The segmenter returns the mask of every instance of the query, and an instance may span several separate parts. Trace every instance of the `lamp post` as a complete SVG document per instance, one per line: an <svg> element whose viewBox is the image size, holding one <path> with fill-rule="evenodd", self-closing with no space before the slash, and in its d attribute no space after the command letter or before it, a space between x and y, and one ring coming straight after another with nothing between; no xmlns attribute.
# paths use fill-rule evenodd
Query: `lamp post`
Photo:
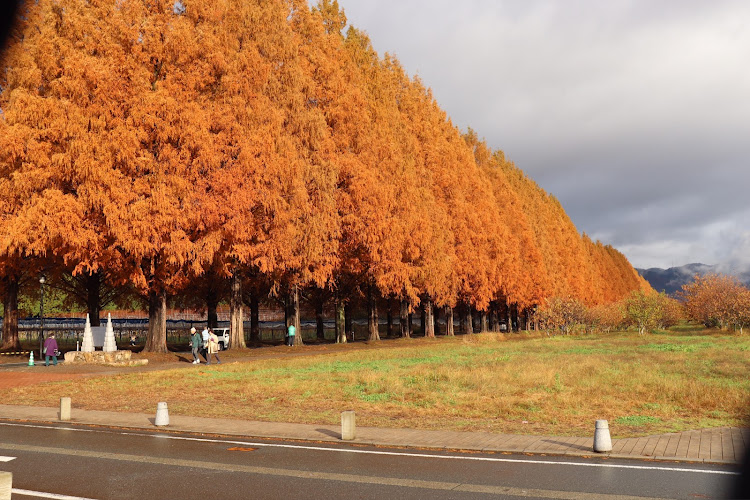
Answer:
<svg viewBox="0 0 750 500"><path fill-rule="evenodd" d="M43 273L39 278L40 288L40 321L39 344L39 356L41 361L43 354L44 327L44 285L47 281Z"/></svg>

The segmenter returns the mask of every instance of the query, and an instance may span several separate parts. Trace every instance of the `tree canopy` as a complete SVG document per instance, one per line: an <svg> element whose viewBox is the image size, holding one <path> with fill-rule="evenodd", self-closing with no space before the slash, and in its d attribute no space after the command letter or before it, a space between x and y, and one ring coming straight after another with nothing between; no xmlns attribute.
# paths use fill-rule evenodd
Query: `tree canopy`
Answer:
<svg viewBox="0 0 750 500"><path fill-rule="evenodd" d="M573 297L590 306L614 301L647 286L620 252L580 234L558 202L473 131L459 132L421 81L408 75L393 55L378 56L365 33L349 26L336 1L324 0L312 8L303 0L248 1L244 0L41 0L22 4L18 24L0 61L0 256L0 291L7 296L15 291L22 272L65 268L73 275L105 272L112 285L133 286L157 313L167 296L186 291L205 272L224 279L241 272L276 285L311 287L362 296L374 289L381 297L397 297L414 305L427 298L439 306L463 304L484 311L495 301L528 309L552 296ZM164 340L156 339L148 348L165 349Z"/></svg>

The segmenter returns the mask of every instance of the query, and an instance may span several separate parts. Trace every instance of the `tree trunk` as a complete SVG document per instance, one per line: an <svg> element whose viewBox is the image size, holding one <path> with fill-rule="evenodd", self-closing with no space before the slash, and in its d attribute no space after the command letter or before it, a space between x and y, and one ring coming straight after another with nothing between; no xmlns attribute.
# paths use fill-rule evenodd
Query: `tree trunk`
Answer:
<svg viewBox="0 0 750 500"><path fill-rule="evenodd" d="M393 317L391 308L392 302L391 304L391 299L387 299L387 337L391 338L392 336L393 338Z"/></svg>
<svg viewBox="0 0 750 500"><path fill-rule="evenodd" d="M380 339L378 328L378 318L376 294L375 287L371 285L368 290L368 341L376 341Z"/></svg>
<svg viewBox="0 0 750 500"><path fill-rule="evenodd" d="M250 297L250 319L251 323L250 328L250 338L252 343L256 344L260 344L259 312L259 300L257 295L253 292Z"/></svg>
<svg viewBox="0 0 750 500"><path fill-rule="evenodd" d="M463 332L465 334L474 334L473 322L472 311L471 307L467 305L462 309L464 309Z"/></svg>
<svg viewBox="0 0 750 500"><path fill-rule="evenodd" d="M524 330L529 332L530 328L530 316L528 308L523 310L524 326Z"/></svg>
<svg viewBox="0 0 750 500"><path fill-rule="evenodd" d="M335 331L336 333L336 343L347 343L346 328L346 323L345 304L340 299L337 294L336 299Z"/></svg>
<svg viewBox="0 0 750 500"><path fill-rule="evenodd" d="M446 328L446 336L454 336L454 325L453 308L450 306L445 306Z"/></svg>
<svg viewBox="0 0 750 500"><path fill-rule="evenodd" d="M101 305L101 296L100 292L101 288L101 272L96 272L94 273L86 273L86 281L87 307L91 326L101 326L100 321Z"/></svg>
<svg viewBox="0 0 750 500"><path fill-rule="evenodd" d="M230 335L229 348L232 349L246 348L244 329L244 308L242 299L241 276L239 271L236 267L231 278L230 289Z"/></svg>
<svg viewBox="0 0 750 500"><path fill-rule="evenodd" d="M284 323L285 327L284 336L286 337L288 331L288 327L292 324L290 318L292 317L291 308L291 301L290 294L286 293L283 300L284 300L283 304L284 308Z"/></svg>
<svg viewBox="0 0 750 500"><path fill-rule="evenodd" d="M149 309L149 320L147 337L144 349L147 352L155 352L164 353L168 352L167 345L166 314L167 307L166 304L166 291L163 290L159 292L151 290L148 295Z"/></svg>
<svg viewBox="0 0 750 500"><path fill-rule="evenodd" d="M499 330L497 311L494 302L491 302L489 308L489 328L491 332L498 332Z"/></svg>
<svg viewBox="0 0 750 500"><path fill-rule="evenodd" d="M507 322L508 326L508 330L507 330L509 333L513 331L513 318L511 317L510 310L510 305L506 299L505 304L505 321Z"/></svg>
<svg viewBox="0 0 750 500"><path fill-rule="evenodd" d="M218 318L217 309L219 300L215 290L210 287L205 298L207 307L207 326L214 329L218 328Z"/></svg>
<svg viewBox="0 0 750 500"><path fill-rule="evenodd" d="M489 331L488 322L488 316L487 311L483 310L481 311L480 312L480 332L485 333Z"/></svg>
<svg viewBox="0 0 750 500"><path fill-rule="evenodd" d="M324 319L324 300L321 298L316 304L316 335L317 339L321 341L325 340Z"/></svg>
<svg viewBox="0 0 750 500"><path fill-rule="evenodd" d="M403 297L400 302L400 333L402 338L410 338L409 319L409 306L408 301Z"/></svg>
<svg viewBox="0 0 750 500"><path fill-rule="evenodd" d="M300 313L299 298L299 293L298 286L295 284L292 291L291 304L291 317L290 319L293 323L295 327L296 333L293 345L296 346L300 346L304 345L302 337Z"/></svg>
<svg viewBox="0 0 750 500"><path fill-rule="evenodd" d="M433 304L429 296L424 300L424 307L423 307L425 318L425 336L433 338L435 337L435 321L433 309Z"/></svg>
<svg viewBox="0 0 750 500"><path fill-rule="evenodd" d="M351 304L347 303L344 308L345 312L345 335L349 337L351 341L355 341L355 334L353 326L352 318L351 313Z"/></svg>
<svg viewBox="0 0 750 500"><path fill-rule="evenodd" d="M19 281L16 276L7 276L2 279L3 281L2 289L4 290L3 303L2 344L0 350L5 351L19 351L21 347L18 332L18 303Z"/></svg>
<svg viewBox="0 0 750 500"><path fill-rule="evenodd" d="M441 308L435 305L434 301L432 304L432 308L434 321L433 320L434 326L434 332L436 335L439 334L439 326Z"/></svg>
<svg viewBox="0 0 750 500"><path fill-rule="evenodd" d="M424 301L421 305L420 310L420 331L423 336L426 336L426 313Z"/></svg>

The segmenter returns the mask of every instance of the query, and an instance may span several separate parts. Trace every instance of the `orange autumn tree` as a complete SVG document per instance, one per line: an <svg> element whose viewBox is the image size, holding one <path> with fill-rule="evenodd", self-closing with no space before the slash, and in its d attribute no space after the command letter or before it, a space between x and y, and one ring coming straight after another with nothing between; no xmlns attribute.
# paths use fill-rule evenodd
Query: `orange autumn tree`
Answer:
<svg viewBox="0 0 750 500"><path fill-rule="evenodd" d="M409 304L401 308L405 312L419 300L425 313L425 335L432 338L435 334L435 307L455 306L457 287L453 270L455 266L455 238L451 230L450 203L447 199L448 192L442 190L437 181L443 170L451 167L449 136L457 137L456 131L447 125L444 113L439 108L430 91L424 87L419 79L409 79L396 60L392 58L390 65L395 84L399 90L397 101L405 130L404 134L413 138L408 145L409 156L412 160L413 175L408 181L413 193L405 192L401 195L403 205L409 207L404 216L410 218L407 224L409 235L401 257L409 267L410 278L404 285L401 300ZM401 322L405 325L409 318L401 317Z"/></svg>
<svg viewBox="0 0 750 500"><path fill-rule="evenodd" d="M541 264L541 257L536 247L529 223L517 194L513 189L503 169L505 158L503 152L492 152L484 141L480 141L472 129L463 137L474 152L475 160L494 192L495 207L504 227L509 229L502 235L507 257L505 261L495 261L498 266L496 273L503 278L497 281L491 312L493 327L496 331L498 327L499 304L514 304L517 309L523 311L539 302L543 296L539 287L543 278Z"/></svg>
<svg viewBox="0 0 750 500"><path fill-rule="evenodd" d="M394 107L393 93L396 89L389 82L389 69L381 62L364 34L350 28L344 41L345 56L344 63L345 77L357 87L356 91L345 94L342 99L333 101L327 113L338 155L339 172L338 185L338 211L341 215L340 260L336 277L337 285L342 285L346 275L356 277L358 293L366 299L369 321L369 336L373 341L379 338L378 330L377 299L380 294L408 294L411 287L409 265L401 258L409 232L406 218L401 216L408 211L410 201L407 194L412 186L408 179L414 179L404 149L400 146L394 133L400 124L398 110Z"/></svg>
<svg viewBox="0 0 750 500"><path fill-rule="evenodd" d="M90 201L100 196L98 172L92 158L102 152L96 141L91 141L91 134L105 119L102 114L108 105L104 97L112 81L98 60L94 40L85 36L86 28L102 13L100 9L86 9L79 5L39 4L24 5L17 32L3 57L0 107L2 114L0 141L0 183L6 193L0 230L0 250L5 259L16 260L25 273L44 266L51 275L65 268L76 274L98 275L97 270L107 259L107 252L103 251L100 221L90 218ZM10 271L14 266L10 263L5 268ZM94 87L101 92L89 92ZM93 322L98 325L98 313Z"/></svg>
<svg viewBox="0 0 750 500"><path fill-rule="evenodd" d="M324 123L317 112L308 109L304 91L312 91L309 78L305 73L294 27L288 20L296 17L296 8L278 2L259 5L245 2L225 2L217 4L201 4L211 12L216 41L212 74L211 93L222 97L207 102L214 152L197 184L195 240L200 254L214 257L211 267L217 268L219 277L232 277L230 330L234 347L244 347L240 275L293 282L300 285L313 281L321 285L327 281L335 254L336 215L333 206L334 177L328 171ZM205 12L188 6L185 15L204 20ZM248 19L262 20L252 24Z"/></svg>
<svg viewBox="0 0 750 500"><path fill-rule="evenodd" d="M231 346L243 346L242 281L252 289L291 293L292 321L298 322L298 291L313 288L317 303L333 297L339 319L347 302L367 301L370 339L378 339L378 303L400 299L404 316L420 304L427 314L426 334L433 335L432 306L461 309L466 331L472 331L471 315L478 310L482 329L498 326L499 316L525 316L550 296L571 296L589 305L615 300L641 284L622 254L580 235L557 200L539 188L498 151L493 151L471 131L461 135L419 79L409 77L394 56L378 57L366 35L350 26L336 1L325 0L311 8L302 0L258 2L223 0L96 2L81 4L72 0L42 0L27 5L20 32L2 64L0 184L11 193L1 204L0 259L8 263L0 273L10 277L13 262L30 262L86 277L106 274L113 283L137 287L150 309L148 350L166 350L165 310L168 296L195 292L197 280L231 280Z"/></svg>
<svg viewBox="0 0 750 500"><path fill-rule="evenodd" d="M684 303L686 312L689 318L695 321L703 323L706 327L717 327L723 329L731 326L740 331L746 325L749 313L748 290L736 277L713 273L701 276L696 275L692 282L683 286L680 296Z"/></svg>
<svg viewBox="0 0 750 500"><path fill-rule="evenodd" d="M28 138L37 139L41 153L33 156L27 148L16 161L32 166L45 176L37 186L41 192L26 205L27 214L39 213L49 224L47 234L30 233L29 242L20 242L28 253L44 254L52 247L59 259L77 262L77 270L97 271L98 267L118 261L121 277L137 286L148 300L150 316L147 350L166 351L165 294L179 282L184 264L193 257L185 209L202 149L206 142L204 115L191 93L196 74L178 69L181 51L198 39L185 28L179 15L166 5L145 6L137 2L115 5L98 3L98 10L84 8L76 3L42 2L28 6L38 24L28 29L21 52L31 55L38 70L29 81L20 78L10 87L9 117L21 132L26 125ZM46 124L32 114L45 109L53 110ZM23 65L10 63L20 72ZM19 228L25 222L18 217ZM27 167L21 174L30 175Z"/></svg>

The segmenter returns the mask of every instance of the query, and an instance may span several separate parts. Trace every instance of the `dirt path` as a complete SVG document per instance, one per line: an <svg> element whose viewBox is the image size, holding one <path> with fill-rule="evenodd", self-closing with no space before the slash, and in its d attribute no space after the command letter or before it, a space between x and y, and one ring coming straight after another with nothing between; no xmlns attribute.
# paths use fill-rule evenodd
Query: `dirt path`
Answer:
<svg viewBox="0 0 750 500"><path fill-rule="evenodd" d="M74 374L31 372L24 373L20 372L7 371L0 375L0 392L7 389L17 387L71 379L87 376L83 374Z"/></svg>

